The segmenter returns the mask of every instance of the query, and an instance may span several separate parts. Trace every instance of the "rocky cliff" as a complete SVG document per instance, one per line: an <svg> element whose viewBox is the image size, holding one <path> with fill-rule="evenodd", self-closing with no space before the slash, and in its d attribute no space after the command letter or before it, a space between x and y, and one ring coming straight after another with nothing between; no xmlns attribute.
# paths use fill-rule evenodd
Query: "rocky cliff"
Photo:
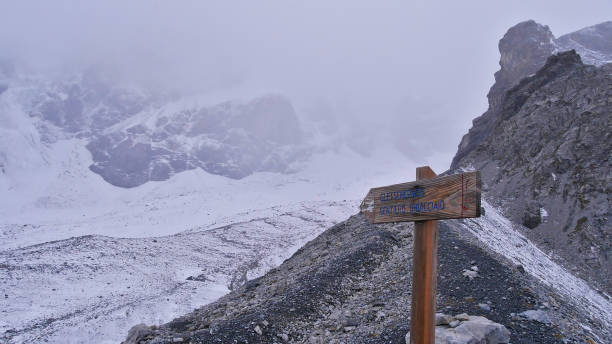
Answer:
<svg viewBox="0 0 612 344"><path fill-rule="evenodd" d="M496 83L489 94L490 105L487 112L475 120L473 127L463 139L452 164L451 170L475 168L482 171L485 191L506 209L506 216L528 228L526 234L542 248L584 277L610 292L612 285L610 222L612 169L610 154L612 143L612 64L592 65L585 64L577 52L573 50L552 55L542 62L542 57L556 45L558 50L561 43L577 47L578 41L592 49L578 51L591 54L588 61L592 62L593 49L600 49L599 57L609 53L611 47L599 41L612 42L609 22L579 31L556 40L541 26L533 22L524 22L509 30L500 43L502 69L496 73ZM508 41L527 41L522 44L516 43L509 48ZM533 69L540 64L544 64L533 74ZM544 44L533 44L539 40Z"/></svg>

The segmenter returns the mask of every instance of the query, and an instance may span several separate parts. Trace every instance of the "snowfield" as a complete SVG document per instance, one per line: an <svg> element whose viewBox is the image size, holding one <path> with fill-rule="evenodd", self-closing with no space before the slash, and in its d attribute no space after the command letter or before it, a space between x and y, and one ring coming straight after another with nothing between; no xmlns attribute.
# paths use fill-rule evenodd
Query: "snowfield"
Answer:
<svg viewBox="0 0 612 344"><path fill-rule="evenodd" d="M124 339L128 329L137 323L160 324L212 301L228 292L230 287L260 275L281 263L303 244L337 221L353 213L356 205L352 202L305 203L250 212L250 219L216 228L203 227L172 235L152 238L116 238L98 235L87 235L0 252L0 278L3 282L2 288L0 327L2 341L20 343L38 343L44 340L56 343L116 343Z"/></svg>
<svg viewBox="0 0 612 344"><path fill-rule="evenodd" d="M160 324L215 300L246 280L259 276L276 266L325 229L357 212L359 201L371 186L394 183L414 176L414 164L403 158L400 165L393 154L364 157L344 148L319 154L293 174L259 173L237 180L209 174L199 169L183 172L164 182L151 182L135 188L121 189L104 182L101 177L89 171L91 156L80 139L61 139L52 144L42 144L37 130L18 109L4 109L0 114L0 151L13 154L2 158L4 171L0 174L0 298L0 343L117 343L124 339L129 328L139 323Z"/></svg>

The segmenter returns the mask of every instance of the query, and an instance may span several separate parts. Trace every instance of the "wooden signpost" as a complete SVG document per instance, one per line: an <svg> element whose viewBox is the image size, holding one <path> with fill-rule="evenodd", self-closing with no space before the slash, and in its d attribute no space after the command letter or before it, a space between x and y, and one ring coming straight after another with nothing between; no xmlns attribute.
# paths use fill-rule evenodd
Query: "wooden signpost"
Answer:
<svg viewBox="0 0 612 344"><path fill-rule="evenodd" d="M434 344L435 336L435 316L437 271L438 219L450 219L479 217L481 209L481 185L480 172L469 172L441 177L437 177L429 166L416 168L416 181L371 189L361 204L361 211L371 223L415 221L414 238L411 317L410 344Z"/></svg>

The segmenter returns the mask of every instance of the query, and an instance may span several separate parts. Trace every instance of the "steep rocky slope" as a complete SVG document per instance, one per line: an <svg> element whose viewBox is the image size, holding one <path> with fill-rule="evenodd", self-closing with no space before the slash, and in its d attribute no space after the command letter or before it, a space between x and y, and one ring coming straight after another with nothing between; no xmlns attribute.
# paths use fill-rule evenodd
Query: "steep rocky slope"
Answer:
<svg viewBox="0 0 612 344"><path fill-rule="evenodd" d="M484 190L502 206L509 218L529 229L524 233L543 248L582 276L611 293L612 283L610 223L612 166L610 150L612 146L612 64L597 66L584 64L577 52L572 50L549 57L540 69L532 73L533 69L550 48L546 45L533 45L533 37L524 32L529 27L541 36L551 37L538 24L529 21L511 29L500 43L502 69L496 75L496 83L489 94L490 105L487 112L475 120L472 128L462 140L450 170L477 169L483 171ZM609 47L583 37L603 37L611 42L610 23L605 23L559 39L565 43L580 41L594 49L600 46L602 53L609 52ZM507 53L504 42L509 39L527 41L518 52Z"/></svg>

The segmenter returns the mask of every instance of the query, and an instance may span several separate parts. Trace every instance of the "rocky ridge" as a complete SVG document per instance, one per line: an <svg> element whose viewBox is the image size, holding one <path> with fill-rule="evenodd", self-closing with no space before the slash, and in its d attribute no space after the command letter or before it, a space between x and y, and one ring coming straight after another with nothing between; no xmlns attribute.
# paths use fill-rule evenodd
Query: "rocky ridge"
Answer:
<svg viewBox="0 0 612 344"><path fill-rule="evenodd" d="M215 302L161 326L139 325L131 330L129 343L404 343L410 324L412 224L370 225L361 213L329 229L303 247L281 265L260 278L248 281L241 287ZM548 286L530 277L522 269L480 247L475 239L461 230L460 221L440 222L439 251L438 310L448 314L456 314L456 319L471 320L464 313L485 317L507 328L511 343L556 343L561 342L578 343L598 338L586 332L579 324L588 319L590 327L601 339L611 335L609 326L575 306ZM529 310L545 314L546 318L527 317L519 314ZM464 275L465 271L474 271L473 279Z"/></svg>
<svg viewBox="0 0 612 344"><path fill-rule="evenodd" d="M612 285L610 265L611 244L609 235L610 201L612 170L610 151L612 144L612 63L599 66L584 64L577 52L573 50L550 56L536 72L530 73L552 46L531 44L535 41L528 35L522 38L519 34L531 27L546 43L551 36L542 27L532 22L527 22L510 29L500 44L502 69L496 74L496 83L489 94L490 107L485 114L475 120L473 127L463 138L450 170L477 169L482 171L484 188L506 211L508 218L527 227L525 234L545 250L582 276L610 294ZM526 39L530 44L518 45L521 53L506 53L505 42L510 39ZM608 33L609 23L604 23L584 30ZM561 37L562 42L569 42L571 37L580 40L584 33Z"/></svg>
<svg viewBox="0 0 612 344"><path fill-rule="evenodd" d="M461 159L470 151L474 149L483 139L488 136L498 115L500 105L506 91L518 84L520 80L533 74L543 67L548 57L559 52L574 50L581 56L584 63L597 66L612 62L612 52L610 46L612 39L612 21L606 22L586 28L555 38L549 27L530 20L520 23L510 28L499 42L500 60L500 70L495 73L495 82L487 95L489 106L488 110L482 115L473 120L473 126L460 142L457 154L452 161L452 166L456 167Z"/></svg>

